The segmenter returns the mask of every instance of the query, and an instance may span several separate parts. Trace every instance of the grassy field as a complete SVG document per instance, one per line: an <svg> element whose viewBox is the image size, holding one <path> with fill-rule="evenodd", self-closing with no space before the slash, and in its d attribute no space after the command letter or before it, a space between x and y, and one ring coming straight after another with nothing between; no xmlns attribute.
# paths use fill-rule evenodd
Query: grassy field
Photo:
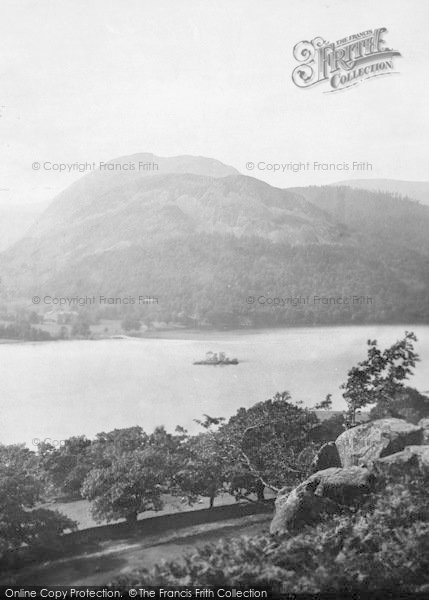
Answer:
<svg viewBox="0 0 429 600"><path fill-rule="evenodd" d="M90 511L90 505L88 501L82 500L63 502L54 502L42 505L44 507L53 510L57 510L77 522L79 530L96 527L102 525L107 525L106 521L98 523L92 518ZM164 507L160 512L148 511L140 515L139 519L145 519L157 516L161 516L169 514L200 510L208 507L209 503L209 498L201 498L201 500L191 506L186 502L182 502L178 496L164 495ZM215 501L215 507L235 504L235 500L230 494L220 494ZM267 499L273 498L275 495L266 489L266 494ZM119 520L112 523L117 523L122 522Z"/></svg>

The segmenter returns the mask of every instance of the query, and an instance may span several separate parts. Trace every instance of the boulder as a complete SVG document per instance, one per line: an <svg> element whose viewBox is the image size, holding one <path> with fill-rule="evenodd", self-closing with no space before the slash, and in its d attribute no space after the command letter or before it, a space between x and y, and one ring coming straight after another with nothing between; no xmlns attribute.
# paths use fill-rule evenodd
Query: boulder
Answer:
<svg viewBox="0 0 429 600"><path fill-rule="evenodd" d="M340 435L335 442L341 462L343 467L358 466L366 466L370 468L377 459L402 451L407 445L420 445L423 440L423 431L421 427L396 418L386 418L369 422L349 429Z"/></svg>
<svg viewBox="0 0 429 600"><path fill-rule="evenodd" d="M318 472L312 475L290 493L285 489L280 492L275 503L275 513L270 528L270 534L279 535L289 532L295 532L301 530L306 524L313 524L318 521L323 513L335 513L349 506L359 503L365 495L372 491L375 481L375 477L367 468L355 467L347 468L329 468Z"/></svg>
<svg viewBox="0 0 429 600"><path fill-rule="evenodd" d="M378 472L391 478L403 478L404 475L409 475L418 474L429 475L429 445L413 445L407 447L402 451L377 460L374 464L374 469Z"/></svg>
<svg viewBox="0 0 429 600"><path fill-rule="evenodd" d="M316 472L327 469L333 467L342 467L341 462L339 454L335 442L328 442L323 445L319 450L312 463L312 471Z"/></svg>
<svg viewBox="0 0 429 600"><path fill-rule="evenodd" d="M423 432L423 439L422 443L425 444L429 444L429 418L423 418L418 422L418 426L422 428Z"/></svg>
<svg viewBox="0 0 429 600"><path fill-rule="evenodd" d="M308 482L318 483L314 491L315 496L326 498L342 506L350 506L360 503L363 497L374 490L376 479L376 475L366 468L353 466L346 468L329 468L314 474L307 479Z"/></svg>
<svg viewBox="0 0 429 600"><path fill-rule="evenodd" d="M323 508L319 498L315 496L312 489L304 484L302 484L290 492L286 489L281 490L275 502L275 513L270 526L270 533L273 535L280 535L290 531L297 531L303 528L306 524L310 524L318 521Z"/></svg>

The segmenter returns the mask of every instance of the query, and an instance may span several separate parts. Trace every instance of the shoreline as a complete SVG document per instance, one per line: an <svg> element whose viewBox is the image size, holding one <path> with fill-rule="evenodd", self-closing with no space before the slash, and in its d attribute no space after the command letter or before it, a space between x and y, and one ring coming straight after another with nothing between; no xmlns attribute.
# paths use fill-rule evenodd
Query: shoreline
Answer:
<svg viewBox="0 0 429 600"><path fill-rule="evenodd" d="M342 324L299 325L276 327L258 327L234 329L202 329L182 328L162 329L158 331L154 331L137 336L124 336L124 338L135 339L171 339L180 338L183 334L187 334L195 336L203 336L213 334L223 334L248 335L264 334L268 332L272 333L277 331L294 330L305 330L345 328L355 328L359 327L363 328L372 327L402 327L406 328L429 327L429 323L376 323L348 324L340 323ZM105 339L113 339L111 338L102 338Z"/></svg>
<svg viewBox="0 0 429 600"><path fill-rule="evenodd" d="M56 342L91 341L93 342L109 340L113 341L147 339L181 339L185 336L196 338L200 337L226 335L253 335L271 333L278 331L292 330L305 330L345 328L392 327L404 328L407 330L419 327L429 327L429 323L372 323L348 324L340 323L342 324L308 325L298 325L278 327L263 327L231 329L207 329L181 328L175 327L149 331L136 335L119 334L111 336L82 337L64 338L56 338L41 340L18 339L0 338L0 345L13 344L42 344Z"/></svg>

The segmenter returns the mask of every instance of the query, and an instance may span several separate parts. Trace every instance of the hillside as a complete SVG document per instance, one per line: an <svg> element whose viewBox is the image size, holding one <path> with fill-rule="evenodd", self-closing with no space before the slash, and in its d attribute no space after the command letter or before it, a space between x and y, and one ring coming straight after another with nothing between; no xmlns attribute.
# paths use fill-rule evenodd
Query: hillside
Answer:
<svg viewBox="0 0 429 600"><path fill-rule="evenodd" d="M105 179L88 194L88 189L95 185L91 178L84 194L80 186L75 185L58 197L25 238L12 249L8 256L29 258L39 251L56 260L68 260L67 252L73 252L73 258L90 255L94 252L104 252L127 246L202 233L230 234L237 238L255 236L275 242L288 242L293 244L316 243L334 243L340 235L338 229L327 215L296 194L275 188L258 180L239 175L233 175L218 179L194 174L162 174L137 178L125 176L120 185L116 177L108 187ZM38 271L41 265L37 260L32 266Z"/></svg>
<svg viewBox="0 0 429 600"><path fill-rule="evenodd" d="M333 184L335 186L345 186L372 191L377 191L390 193L416 200L422 204L429 205L429 182L421 181L406 181L391 179L353 179L343 181Z"/></svg>
<svg viewBox="0 0 429 600"><path fill-rule="evenodd" d="M315 206L329 214L337 224L342 224L353 230L362 232L372 245L380 246L381 250L389 246L394 247L396 251L406 250L419 252L425 255L429 255L429 208L414 201L385 192L372 192L354 188L323 186L319 187L310 186L303 188L294 188L290 190L304 197Z"/></svg>
<svg viewBox="0 0 429 600"><path fill-rule="evenodd" d="M128 311L144 319L155 319L195 326L221 327L380 322L429 322L429 238L429 208L388 194L334 187L279 189L253 178L241 175L232 168L210 159L187 157L164 159L145 154L115 159L116 164L156 161L160 166L158 172L123 171L95 172L82 178L57 197L24 238L0 256L4 287L2 292L16 299L29 299L33 295L91 296L100 295L117 297L146 295L158 298L157 306L91 307L92 312L121 317ZM314 295L329 297L370 297L372 302L321 304L312 303ZM275 307L257 299L307 297L311 299L305 303L286 300ZM245 301L250 296L257 300L253 303Z"/></svg>
<svg viewBox="0 0 429 600"><path fill-rule="evenodd" d="M47 207L47 203L37 203L28 205L20 204L0 204L0 252L5 250L10 246L22 238Z"/></svg>

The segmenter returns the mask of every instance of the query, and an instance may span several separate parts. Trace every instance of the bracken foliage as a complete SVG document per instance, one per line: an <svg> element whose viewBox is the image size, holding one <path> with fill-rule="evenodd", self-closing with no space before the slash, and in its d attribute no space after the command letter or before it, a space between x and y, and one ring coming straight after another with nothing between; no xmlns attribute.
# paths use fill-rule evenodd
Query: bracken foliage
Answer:
<svg viewBox="0 0 429 600"><path fill-rule="evenodd" d="M347 515L332 517L315 527L309 527L298 535L280 539L263 536L255 538L241 537L226 543L222 541L196 550L181 561L165 563L123 579L119 582L135 586L144 585L269 585L276 589L296 593L383 590L423 591L429 583L429 509L427 503L427 480L418 477L412 481L389 484L384 491L371 497L366 506Z"/></svg>

